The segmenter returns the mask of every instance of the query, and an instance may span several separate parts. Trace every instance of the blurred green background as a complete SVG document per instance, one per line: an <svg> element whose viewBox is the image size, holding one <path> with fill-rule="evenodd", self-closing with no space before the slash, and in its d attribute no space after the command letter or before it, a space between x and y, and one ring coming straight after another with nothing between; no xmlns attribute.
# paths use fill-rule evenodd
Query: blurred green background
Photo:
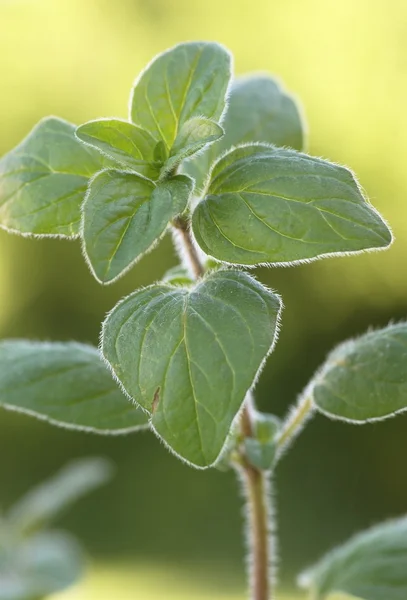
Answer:
<svg viewBox="0 0 407 600"><path fill-rule="evenodd" d="M309 126L309 152L353 167L371 200L392 226L397 240L388 252L325 260L296 268L259 270L256 275L283 295L286 306L280 340L260 379L257 396L260 407L282 416L334 343L407 315L407 4L406 0L45 0L0 0L0 155L14 147L43 115L55 114L76 123L103 116L126 117L128 92L136 75L153 55L182 40L207 39L223 42L234 54L237 74L261 69L278 75L302 102ZM79 534L98 567L86 585L68 598L220 598L240 598L244 583L240 498L233 474L194 471L174 459L151 434L106 438L59 430L21 415L0 413L0 505L5 507L17 496L70 458L94 453L111 456L118 466L116 482L82 502L61 524ZM358 427L331 422L319 416L312 421L280 467L275 479L282 581L291 586L296 572L357 529L407 511L407 416L399 416L384 423ZM177 261L168 238L115 286L100 287L82 260L79 243L50 240L34 241L0 232L0 336L97 342L101 319L123 294L158 279Z"/></svg>

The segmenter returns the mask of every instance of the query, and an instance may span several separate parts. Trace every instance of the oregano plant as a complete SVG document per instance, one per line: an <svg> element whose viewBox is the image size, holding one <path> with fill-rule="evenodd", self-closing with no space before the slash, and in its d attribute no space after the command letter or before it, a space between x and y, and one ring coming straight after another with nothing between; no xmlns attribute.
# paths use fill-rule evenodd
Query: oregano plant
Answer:
<svg viewBox="0 0 407 600"><path fill-rule="evenodd" d="M7 409L22 411L67 427L108 435L148 428L179 458L195 468L234 468L242 481L247 504L250 596L253 600L274 599L276 565L269 489L271 474L300 430L315 411L346 421L362 423L382 419L407 408L407 323L394 324L337 347L284 419L256 410L253 389L268 356L274 351L281 318L281 297L258 281L248 269L257 265L290 266L331 256L385 249L393 242L390 227L370 203L353 173L344 166L304 153L304 120L295 99L267 73L233 78L231 54L217 43L195 42L181 44L157 56L136 80L131 95L128 121L112 118L93 120L78 127L53 116L42 120L21 144L0 160L0 224L6 230L35 237L79 238L90 271L101 284L110 284L120 277L170 232L181 261L160 281L130 294L113 307L102 326L100 349L85 344L10 340L0 342L0 403ZM387 523L350 541L300 578L317 600L333 591L345 591L366 600L400 600L407 597L407 538L405 521Z"/></svg>

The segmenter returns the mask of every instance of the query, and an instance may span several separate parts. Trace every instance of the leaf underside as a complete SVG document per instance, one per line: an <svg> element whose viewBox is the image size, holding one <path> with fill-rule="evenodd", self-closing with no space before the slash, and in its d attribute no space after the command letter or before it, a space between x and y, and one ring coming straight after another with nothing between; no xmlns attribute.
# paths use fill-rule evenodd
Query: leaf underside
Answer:
<svg viewBox="0 0 407 600"><path fill-rule="evenodd" d="M212 465L223 448L232 423L263 361L274 342L280 305L279 298L244 272L229 270L212 273L191 289L163 285L154 285L132 294L119 303L109 315L103 327L102 352L128 394L139 404L151 413L151 423L156 432L175 453L193 465L204 467Z"/></svg>

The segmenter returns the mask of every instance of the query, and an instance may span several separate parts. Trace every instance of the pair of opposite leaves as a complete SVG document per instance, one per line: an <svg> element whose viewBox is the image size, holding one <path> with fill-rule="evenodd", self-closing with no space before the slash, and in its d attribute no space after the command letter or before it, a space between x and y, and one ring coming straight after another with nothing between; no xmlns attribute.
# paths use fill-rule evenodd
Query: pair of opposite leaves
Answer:
<svg viewBox="0 0 407 600"><path fill-rule="evenodd" d="M390 243L391 235L379 216L365 200L351 173L343 167L295 151L264 145L270 143L302 150L303 142L302 122L295 104L267 75L238 79L231 86L228 108L224 116L231 71L229 52L217 44L191 43L178 46L155 59L140 76L133 89L129 122L111 119L90 122L76 129L64 121L53 118L42 121L22 144L0 161L0 222L4 227L24 234L76 236L81 228L85 255L98 281L109 283L122 274L163 235L171 220L186 209L192 192L193 182L186 176L170 177L180 167L194 178L197 190L201 189L215 160L238 144L264 143L229 152L212 170L205 196L193 212L192 225L196 240L205 253L221 261L244 265L292 263L334 253L384 247Z"/></svg>
<svg viewBox="0 0 407 600"><path fill-rule="evenodd" d="M81 126L74 136L74 127L55 118L44 120L20 146L0 161L0 220L6 228L29 234L75 236L79 233L83 201L81 230L85 254L97 278L108 283L121 274L164 233L170 221L187 208L193 188L190 177L173 174L179 166L194 177L199 190L214 160L228 150L212 167L204 198L195 208L191 221L197 242L206 253L222 261L246 265L268 262L292 263L329 254L384 247L391 242L391 234L379 215L366 201L349 170L302 153L265 144L271 142L301 149L303 141L301 120L294 102L270 78L262 76L238 80L231 87L229 107L222 122L230 76L230 55L218 44L184 43L156 58L143 73L134 87L131 106L131 122L104 119ZM152 415L152 423L158 434L180 455L200 467L213 463L221 450L233 420L264 359L274 342L280 299L244 273L237 271L221 271L208 276L193 290L157 285L132 295L116 306L104 326L103 353L127 393ZM241 143L249 144L230 150L231 146ZM163 340L162 331L171 332ZM125 429L134 424L126 420Z"/></svg>

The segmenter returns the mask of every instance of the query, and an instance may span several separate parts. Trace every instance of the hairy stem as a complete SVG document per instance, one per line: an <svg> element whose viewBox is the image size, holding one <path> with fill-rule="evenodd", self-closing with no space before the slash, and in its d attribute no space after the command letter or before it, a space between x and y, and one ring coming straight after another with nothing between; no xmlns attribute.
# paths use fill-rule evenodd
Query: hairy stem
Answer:
<svg viewBox="0 0 407 600"><path fill-rule="evenodd" d="M271 549L272 536L271 525L271 510L268 489L267 473L256 468L249 463L243 454L238 468L243 482L243 486L246 502L246 507L248 523L248 536L249 554L248 559L250 583L250 600L271 600L273 592L272 588ZM252 437L253 429L249 406L246 404L242 411L241 422L241 432L244 437Z"/></svg>
<svg viewBox="0 0 407 600"><path fill-rule="evenodd" d="M173 225L178 235L178 239L182 248L183 253L187 259L192 272L195 278L199 278L203 276L205 270L191 236L190 232L190 228L188 220L178 216L173 222Z"/></svg>
<svg viewBox="0 0 407 600"><path fill-rule="evenodd" d="M271 518L271 510L269 504L267 474L251 465L242 451L240 457L239 464L237 468L242 479L246 497L248 521L249 554L250 576L250 586L251 600L270 600L272 592L272 587L270 566L271 560L270 554L272 537L270 528ZM191 236L188 219L179 217L173 221L173 226L177 235L177 240L182 247L182 254L187 259L196 280L204 275L205 270ZM241 431L243 438L253 436L253 426L250 411L250 401L249 397L242 411L241 424Z"/></svg>
<svg viewBox="0 0 407 600"><path fill-rule="evenodd" d="M300 399L298 403L291 411L284 423L281 431L277 440L277 460L281 456L288 446L296 437L301 431L305 424L312 415L314 408L311 394L304 394Z"/></svg>

